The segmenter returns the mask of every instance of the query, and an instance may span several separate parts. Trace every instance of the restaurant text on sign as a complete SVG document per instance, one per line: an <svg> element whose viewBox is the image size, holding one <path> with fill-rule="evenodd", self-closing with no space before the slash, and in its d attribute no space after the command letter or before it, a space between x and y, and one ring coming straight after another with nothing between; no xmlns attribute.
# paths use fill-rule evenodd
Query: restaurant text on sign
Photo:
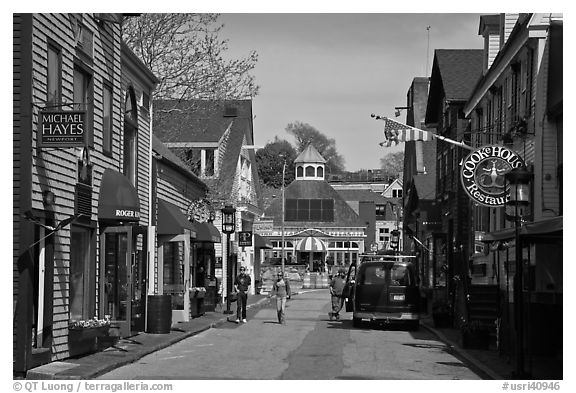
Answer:
<svg viewBox="0 0 576 393"><path fill-rule="evenodd" d="M464 190L473 201L479 204L490 207L500 207L504 205L509 197L508 192L505 186L505 180L504 175L512 169L525 165L522 158L514 151L504 146L492 145L488 145L477 149L468 155L463 161L461 167L461 180Z"/></svg>

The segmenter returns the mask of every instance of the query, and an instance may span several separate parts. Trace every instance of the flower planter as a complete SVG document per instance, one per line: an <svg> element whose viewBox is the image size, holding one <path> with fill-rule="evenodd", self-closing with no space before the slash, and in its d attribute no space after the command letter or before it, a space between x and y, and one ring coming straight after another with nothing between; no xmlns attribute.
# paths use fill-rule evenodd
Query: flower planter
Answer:
<svg viewBox="0 0 576 393"><path fill-rule="evenodd" d="M78 328L69 328L69 339L72 341L77 341L90 340L96 338L96 337L107 336L109 330L109 326L99 326L101 327Z"/></svg>
<svg viewBox="0 0 576 393"><path fill-rule="evenodd" d="M109 326L101 326L97 327L77 328L69 328L69 352L72 357L94 352L98 351L98 342L99 338L106 337L108 336Z"/></svg>

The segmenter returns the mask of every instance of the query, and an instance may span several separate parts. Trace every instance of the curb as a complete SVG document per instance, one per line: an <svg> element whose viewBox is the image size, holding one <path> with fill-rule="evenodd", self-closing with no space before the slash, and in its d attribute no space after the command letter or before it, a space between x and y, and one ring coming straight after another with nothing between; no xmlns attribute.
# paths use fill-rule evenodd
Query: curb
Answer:
<svg viewBox="0 0 576 393"><path fill-rule="evenodd" d="M421 323L421 327L422 326L434 334L454 351L467 362L488 376L492 379L497 380L502 380L507 378L500 375L469 354L468 352L463 349L456 343L449 339L443 334L439 331L432 327L424 323Z"/></svg>

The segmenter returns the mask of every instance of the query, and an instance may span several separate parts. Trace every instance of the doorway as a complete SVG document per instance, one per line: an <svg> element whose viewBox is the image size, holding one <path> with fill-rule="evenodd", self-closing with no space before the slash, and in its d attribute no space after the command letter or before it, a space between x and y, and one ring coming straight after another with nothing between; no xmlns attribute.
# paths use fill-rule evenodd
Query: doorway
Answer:
<svg viewBox="0 0 576 393"><path fill-rule="evenodd" d="M146 227L132 226L107 227L100 234L101 259L100 276L101 281L100 288L100 319L108 315L112 323L112 328L118 329L118 334L122 337L129 337L138 332L144 331L145 322L147 277L147 244Z"/></svg>

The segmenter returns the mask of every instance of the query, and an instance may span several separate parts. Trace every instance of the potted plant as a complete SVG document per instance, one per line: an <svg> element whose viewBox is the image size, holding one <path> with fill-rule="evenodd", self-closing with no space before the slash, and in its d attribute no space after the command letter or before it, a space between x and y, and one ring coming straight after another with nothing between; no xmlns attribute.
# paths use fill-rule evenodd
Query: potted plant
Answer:
<svg viewBox="0 0 576 393"><path fill-rule="evenodd" d="M462 345L464 348L477 349L488 349L490 342L490 330L478 320L463 320L460 326L461 335L462 341Z"/></svg>

